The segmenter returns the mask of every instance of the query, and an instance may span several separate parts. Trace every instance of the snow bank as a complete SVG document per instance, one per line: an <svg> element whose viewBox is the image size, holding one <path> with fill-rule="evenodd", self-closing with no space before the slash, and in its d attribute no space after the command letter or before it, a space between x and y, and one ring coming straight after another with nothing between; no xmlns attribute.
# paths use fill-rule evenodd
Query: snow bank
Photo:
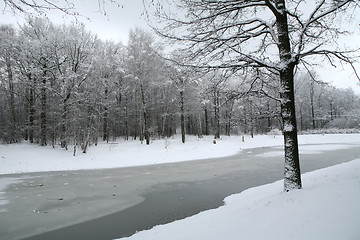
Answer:
<svg viewBox="0 0 360 240"><path fill-rule="evenodd" d="M283 185L282 181L250 189L238 194L225 198L225 205L217 209L206 211L194 216L165 225L155 227L151 230L140 232L126 239L131 240L185 240L196 240L200 239L213 240L223 239L230 240L246 239L257 240L271 239L284 240L316 240L320 239L335 240L355 240L360 239L360 232L359 228L360 216L360 159L350 162L304 174L303 179L304 189L283 193L282 189Z"/></svg>
<svg viewBox="0 0 360 240"><path fill-rule="evenodd" d="M194 136L187 136L187 143L181 144L181 137L177 136L173 138L153 141L149 146L142 144L138 141L121 141L109 143L101 143L97 146L92 146L88 149L88 153L84 154L78 149L76 157L72 156L73 150L66 151L57 146L54 150L51 146L46 147L42 147L32 144L26 143L6 145L0 145L0 174L49 171L88 169L110 168L136 166L185 161L227 156L235 154L241 150L260 147L280 146L277 154L282 154L281 147L283 144L283 137L280 135L264 135L251 138L245 135L245 142L242 142L242 136L227 137L223 137L213 144L213 139L209 136L200 139ZM339 134L332 135L307 135L299 136L299 144L340 144L345 145L355 142L360 143L360 134L343 135Z"/></svg>

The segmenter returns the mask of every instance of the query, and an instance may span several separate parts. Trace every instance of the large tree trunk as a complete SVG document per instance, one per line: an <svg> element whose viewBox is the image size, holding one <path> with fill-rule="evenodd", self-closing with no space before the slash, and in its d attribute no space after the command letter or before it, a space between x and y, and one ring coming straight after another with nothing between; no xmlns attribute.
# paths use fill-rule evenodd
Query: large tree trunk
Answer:
<svg viewBox="0 0 360 240"><path fill-rule="evenodd" d="M276 4L279 11L276 21L278 33L279 49L280 58L282 69L280 72L280 82L281 114L283 122L284 143L285 153L284 180L284 191L288 191L294 189L302 189L299 157L298 148L297 131L295 111L294 86L294 68L296 64L291 57L291 48L290 44L287 20L287 15L284 0L276 0Z"/></svg>
<svg viewBox="0 0 360 240"><path fill-rule="evenodd" d="M296 123L295 108L294 96L293 81L293 68L289 67L288 69L283 71L280 75L281 83L283 90L280 95L282 100L281 109L281 114L283 122L284 143L285 149L285 158L284 181L284 190L287 191L294 189L301 189L301 178L299 157L298 150L297 127Z"/></svg>

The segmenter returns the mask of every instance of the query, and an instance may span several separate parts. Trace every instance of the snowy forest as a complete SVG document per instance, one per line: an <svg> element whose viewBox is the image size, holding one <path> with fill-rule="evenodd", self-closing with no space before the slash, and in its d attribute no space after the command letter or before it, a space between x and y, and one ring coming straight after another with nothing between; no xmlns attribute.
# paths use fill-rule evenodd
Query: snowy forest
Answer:
<svg viewBox="0 0 360 240"><path fill-rule="evenodd" d="M65 149L70 144L80 146L85 153L89 145L96 144L98 140L111 141L117 138L132 139L149 144L153 138L169 137L175 134L182 134L185 143L185 134L198 135L212 135L219 139L221 135L244 134L264 134L282 129L280 110L278 81L260 71L244 72L227 69L199 69L179 65L167 59L164 48L149 32L139 28L130 31L127 45L102 40L79 24L55 25L46 18L29 18L26 24L16 27L4 25L0 27L0 105L0 139L6 143L14 143L23 140L42 145L59 145ZM296 75L295 85L296 112L299 131L334 128L359 129L360 115L360 97L350 89L338 89L318 78L315 71L310 70Z"/></svg>

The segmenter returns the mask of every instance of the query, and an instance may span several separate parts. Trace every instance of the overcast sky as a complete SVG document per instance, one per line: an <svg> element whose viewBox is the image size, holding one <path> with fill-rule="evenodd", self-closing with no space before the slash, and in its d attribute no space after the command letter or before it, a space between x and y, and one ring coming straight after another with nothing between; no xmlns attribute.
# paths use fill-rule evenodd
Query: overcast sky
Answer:
<svg viewBox="0 0 360 240"><path fill-rule="evenodd" d="M105 5L106 17L103 13L99 12L98 0L74 0L75 6L76 10L84 17L78 17L77 20L85 24L87 29L98 35L102 39L109 39L116 42L120 41L124 44L127 44L129 29L138 26L146 28L147 24L144 16L142 16L143 10L143 5L141 0L119 0L118 2L122 4L122 7L118 7L117 5L108 3ZM20 14L14 15L9 9L5 9L5 11L2 11L0 17L0 23L5 24L9 23L14 24L24 22L24 16ZM50 11L47 15L52 22L59 23L69 23L76 20L74 17L69 16L57 11ZM4 10L4 4L3 0L0 0L0 9ZM88 17L91 20L87 20Z"/></svg>
<svg viewBox="0 0 360 240"><path fill-rule="evenodd" d="M105 7L107 16L105 16L99 12L98 0L77 0L73 1L78 12L92 20L88 20L84 17L79 17L78 20L86 25L86 28L92 32L97 34L101 39L106 40L108 39L116 42L120 41L124 44L127 44L129 30L137 26L147 28L147 24L144 16L142 16L143 10L142 0L117 0L124 6L120 7L108 3ZM334 68L326 64L324 64L315 69L323 82L324 81L333 83L336 87L346 88L351 87L356 93L360 94L360 84L352 70L349 66L341 66ZM15 24L24 22L24 17L21 15L15 15L6 11L2 11L0 17L0 24ZM61 23L74 21L73 17L64 16L64 14L54 11L50 11L47 16L54 22ZM360 28L358 23L354 22L348 24L354 24L355 28L355 34L352 36L345 39L344 42L353 43L360 47ZM4 10L4 2L0 0L0 9ZM357 64L357 69L360 74L360 64Z"/></svg>

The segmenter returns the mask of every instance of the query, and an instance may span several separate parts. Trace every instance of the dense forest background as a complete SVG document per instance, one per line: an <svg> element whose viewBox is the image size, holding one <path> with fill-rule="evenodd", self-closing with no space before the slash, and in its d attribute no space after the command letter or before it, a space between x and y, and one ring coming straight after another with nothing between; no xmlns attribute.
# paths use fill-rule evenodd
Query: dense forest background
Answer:
<svg viewBox="0 0 360 240"><path fill-rule="evenodd" d="M281 130L281 123L278 82L270 76L257 71L244 72L216 69L200 69L180 65L166 59L169 54L165 52L161 44L155 41L151 34L139 28L130 31L128 45L100 40L80 24L64 25L55 25L45 18L30 18L27 23L18 27L0 26L0 139L6 143L14 143L24 140L42 145L59 145L66 149L69 143L81 146L85 153L89 144L97 143L98 139L107 141L119 138L139 140L149 144L153 138L169 137L181 132L185 143L185 133L199 136L212 135L218 139L221 135L242 134L263 134ZM340 129L360 129L360 97L351 90L338 89L321 81L314 70L309 70L302 73L297 71L296 86L296 107L298 127L300 131L335 128Z"/></svg>

